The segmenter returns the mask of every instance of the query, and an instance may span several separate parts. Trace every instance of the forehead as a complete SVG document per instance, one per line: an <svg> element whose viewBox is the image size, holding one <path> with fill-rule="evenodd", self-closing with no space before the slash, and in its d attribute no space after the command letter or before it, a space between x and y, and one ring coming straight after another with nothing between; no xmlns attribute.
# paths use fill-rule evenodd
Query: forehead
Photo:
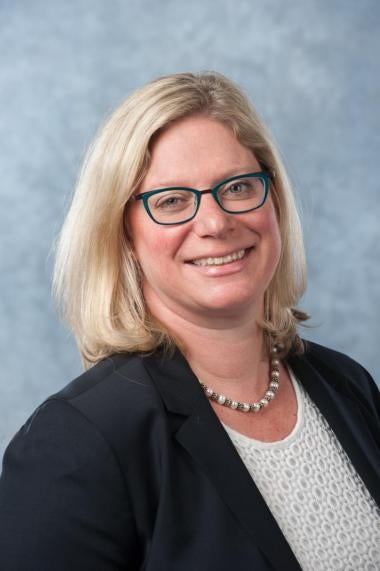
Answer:
<svg viewBox="0 0 380 571"><path fill-rule="evenodd" d="M151 158L149 167L143 184L144 188L168 186L179 183L193 186L208 184L248 170L259 170L259 165L251 150L241 144L235 136L234 132L226 125L208 117L202 116L192 116L177 121L168 127L156 137L151 147Z"/></svg>

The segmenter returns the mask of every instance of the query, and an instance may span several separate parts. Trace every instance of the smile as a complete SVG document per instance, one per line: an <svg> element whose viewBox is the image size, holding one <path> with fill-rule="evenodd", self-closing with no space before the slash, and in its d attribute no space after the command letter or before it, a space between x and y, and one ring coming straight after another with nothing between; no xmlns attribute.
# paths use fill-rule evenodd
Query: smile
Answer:
<svg viewBox="0 0 380 571"><path fill-rule="evenodd" d="M227 264L239 260L243 258L247 250L246 249L242 249L222 257L211 257L198 259L191 262L192 263L199 266L214 266Z"/></svg>

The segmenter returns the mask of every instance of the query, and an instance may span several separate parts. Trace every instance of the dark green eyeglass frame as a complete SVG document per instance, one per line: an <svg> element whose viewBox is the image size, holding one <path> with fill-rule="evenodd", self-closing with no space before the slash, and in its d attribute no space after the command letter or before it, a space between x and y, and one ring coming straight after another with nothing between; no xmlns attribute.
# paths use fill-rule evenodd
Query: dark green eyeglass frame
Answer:
<svg viewBox="0 0 380 571"><path fill-rule="evenodd" d="M256 210L264 204L268 196L270 185L270 174L266 171L261 171L259 172L246 173L234 176L226 179L211 188L203 190L199 190L188 187L174 186L176 187L167 187L153 190L141 193L132 197L135 200L142 200L145 209L150 218L156 223L162 225L176 225L185 223L193 219L196 215L199 209L201 198L203 194L212 194L219 207L225 212L231 214L237 214L244 213ZM192 216L178 222L161 222L156 220L152 214L149 207L148 199L152 196L162 192L171 190L182 190L191 191L196 197L196 207ZM241 179L242 178L258 178L263 180L264 184L264 193L263 198L259 205L247 210L233 211L226 209L219 200L218 193L221 187L230 182Z"/></svg>

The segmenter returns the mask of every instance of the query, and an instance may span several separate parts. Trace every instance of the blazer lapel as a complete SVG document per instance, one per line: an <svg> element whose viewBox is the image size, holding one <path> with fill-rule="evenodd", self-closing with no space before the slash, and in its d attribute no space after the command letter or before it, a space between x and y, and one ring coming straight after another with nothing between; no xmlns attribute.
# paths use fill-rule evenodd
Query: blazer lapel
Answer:
<svg viewBox="0 0 380 571"><path fill-rule="evenodd" d="M169 412L174 413L173 417L174 437L185 448L209 479L238 522L246 531L274 568L280 570L286 569L290 571L300 570L298 562L253 480L203 392L198 381L183 356L178 351L173 359L166 359L155 356L146 357L144 362ZM178 418L178 414L183 416L182 423Z"/></svg>
<svg viewBox="0 0 380 571"><path fill-rule="evenodd" d="M375 441L373 434L369 429L370 419L364 417L365 413L355 401L350 397L349 392L345 388L348 381L337 372L333 372L321 364L313 366L307 356L293 357L288 361L293 371L329 424L358 473L376 502L380 507L380 455L378 446Z"/></svg>

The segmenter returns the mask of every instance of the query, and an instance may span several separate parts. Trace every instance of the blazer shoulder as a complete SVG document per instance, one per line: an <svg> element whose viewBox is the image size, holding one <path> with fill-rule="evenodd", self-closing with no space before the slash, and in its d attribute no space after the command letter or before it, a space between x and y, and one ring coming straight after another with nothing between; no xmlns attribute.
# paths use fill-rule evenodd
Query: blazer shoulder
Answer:
<svg viewBox="0 0 380 571"><path fill-rule="evenodd" d="M363 406L380 420L380 397L379 388L374 380L366 369L359 363L344 353L326 347L310 341L305 341L305 352L302 358L306 360L320 372L327 381L338 389L344 392L359 404Z"/></svg>
<svg viewBox="0 0 380 571"><path fill-rule="evenodd" d="M47 400L65 400L75 408L89 411L99 402L104 409L111 407L114 411L122 405L124 411L131 409L135 410L152 406L160 406L160 400L150 375L144 365L144 357L136 354L126 354L120 353L111 356L101 361L75 378L59 391L48 397Z"/></svg>
<svg viewBox="0 0 380 571"><path fill-rule="evenodd" d="M80 375L56 393L47 398L40 407L55 401L64 402L72 407L90 422L97 431L101 433L113 450L122 449L133 449L148 426L155 425L161 433L165 428L165 414L164 405L151 377L144 364L144 356L119 353L105 359Z"/></svg>
<svg viewBox="0 0 380 571"><path fill-rule="evenodd" d="M322 361L327 365L346 374L346 375L355 377L363 373L369 374L362 365L346 354L319 344L306 340L305 342L305 355L307 359Z"/></svg>

